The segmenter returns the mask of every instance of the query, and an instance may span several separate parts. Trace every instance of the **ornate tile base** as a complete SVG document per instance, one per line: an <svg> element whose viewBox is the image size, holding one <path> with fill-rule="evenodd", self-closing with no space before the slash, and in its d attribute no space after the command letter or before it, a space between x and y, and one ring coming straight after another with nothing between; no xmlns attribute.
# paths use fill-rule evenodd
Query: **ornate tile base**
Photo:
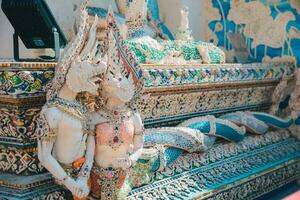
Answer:
<svg viewBox="0 0 300 200"><path fill-rule="evenodd" d="M205 199L209 200L220 199L244 199L244 200L257 198L265 194L296 180L300 177L300 160L295 160L276 167L271 170L264 172L260 174L257 174L253 177L246 178L244 182L229 185L219 191L217 191L213 194L206 198L205 196L200 197L197 199Z"/></svg>
<svg viewBox="0 0 300 200"><path fill-rule="evenodd" d="M59 186L54 183L52 178L49 174L45 174L35 175L29 177L23 176L18 176L10 174L1 174L0 177L1 186L0 187L0 199L15 200L30 200L35 199L33 200L52 199L57 199L61 200L66 199L65 191Z"/></svg>
<svg viewBox="0 0 300 200"><path fill-rule="evenodd" d="M45 171L44 167L42 166L38 160L37 155L37 150L36 148L30 149L21 149L19 150L11 148L1 148L0 146L0 171L3 172L13 173L19 175L33 175L38 174Z"/></svg>
<svg viewBox="0 0 300 200"><path fill-rule="evenodd" d="M16 104L8 104L0 108L0 128L1 126L0 135L0 171L23 175L37 174L45 171L38 161L37 154L37 147L36 140L34 137L34 133L36 125L36 118L39 114L40 110L39 102L33 101L31 105L26 105L26 103ZM0 102L0 106L4 103ZM28 101L31 98L27 98Z"/></svg>
<svg viewBox="0 0 300 200"><path fill-rule="evenodd" d="M145 126L159 126L169 124L177 124L186 119L194 117L238 111L247 110L260 110L268 108L271 104L271 96L276 86L270 85L259 87L251 87L229 88L209 89L198 91L178 91L175 93L151 93L145 104L140 104L142 105L139 109L144 120Z"/></svg>
<svg viewBox="0 0 300 200"><path fill-rule="evenodd" d="M254 199L260 196L297 179L300 177L300 142L290 135L289 131L278 131L276 132L270 132L262 136L249 136L241 142L237 143L218 144L205 153L189 153L183 155L175 161L172 165L167 167L164 171L155 173L152 178L153 182L133 190L128 198L129 199L193 199L197 198L202 199Z"/></svg>

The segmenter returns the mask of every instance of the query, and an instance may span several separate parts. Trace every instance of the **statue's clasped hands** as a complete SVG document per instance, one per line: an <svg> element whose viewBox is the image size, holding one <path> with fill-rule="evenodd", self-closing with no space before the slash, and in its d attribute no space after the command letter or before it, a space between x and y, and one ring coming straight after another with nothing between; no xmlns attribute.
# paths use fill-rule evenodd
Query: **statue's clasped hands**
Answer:
<svg viewBox="0 0 300 200"><path fill-rule="evenodd" d="M88 185L88 177L79 177L76 182L78 184L79 188L79 190L77 194L76 195L77 197L82 198L87 197L90 191L90 189Z"/></svg>
<svg viewBox="0 0 300 200"><path fill-rule="evenodd" d="M79 198L83 198L88 196L90 190L89 189L88 185L88 181L86 177L79 177L76 181L73 179L69 177L67 177L64 181L64 185L70 190L72 194Z"/></svg>

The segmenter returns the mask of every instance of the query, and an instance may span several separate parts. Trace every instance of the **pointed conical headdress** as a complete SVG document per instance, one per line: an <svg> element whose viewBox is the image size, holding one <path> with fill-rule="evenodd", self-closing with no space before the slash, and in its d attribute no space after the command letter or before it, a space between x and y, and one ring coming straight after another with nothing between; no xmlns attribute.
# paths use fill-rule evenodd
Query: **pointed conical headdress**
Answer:
<svg viewBox="0 0 300 200"><path fill-rule="evenodd" d="M130 49L128 45L126 45L120 33L120 29L118 28L117 23L115 17L111 8L110 8L108 12L107 18L107 22L106 37L103 48L103 51L107 53L108 55L113 48L119 53L115 54L118 55L118 56L122 62L119 66L124 68L132 77L135 85L138 86L136 85L142 84L142 79L143 73L140 65L138 62L138 60Z"/></svg>
<svg viewBox="0 0 300 200"><path fill-rule="evenodd" d="M120 30L117 25L115 17L111 8L108 10L107 21L106 37L103 44L102 49L103 54L107 55L108 67L107 71L111 70L112 71L116 71L120 72L123 76L128 78L129 81L133 83L134 89L134 96L129 104L134 110L136 107L137 101L141 98L144 84L143 79L143 72L137 58L135 56L131 51L124 41L121 35ZM113 69L117 67L120 69Z"/></svg>
<svg viewBox="0 0 300 200"><path fill-rule="evenodd" d="M84 0L81 4L80 12L81 12L78 31L75 37L69 42L64 51L57 64L55 71L55 75L52 81L49 86L49 88L47 92L47 100L50 100L58 95L58 94L66 80L66 76L71 65L71 64L80 53L85 45L86 40L89 32L88 15L87 10L86 12L86 7L89 0Z"/></svg>

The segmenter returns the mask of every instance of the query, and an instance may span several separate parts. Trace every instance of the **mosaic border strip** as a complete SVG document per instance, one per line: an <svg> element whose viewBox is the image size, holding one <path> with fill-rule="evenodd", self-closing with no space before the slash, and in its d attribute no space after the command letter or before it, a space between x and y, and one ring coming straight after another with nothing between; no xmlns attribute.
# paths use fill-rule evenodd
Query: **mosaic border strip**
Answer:
<svg viewBox="0 0 300 200"><path fill-rule="evenodd" d="M0 110L0 127L1 125L0 133L0 146L10 147L19 149L20 148L30 148L35 146L36 140L34 134L36 126L36 119L40 111L41 107L21 108L16 108L2 107ZM32 105L35 106L37 105Z"/></svg>
<svg viewBox="0 0 300 200"><path fill-rule="evenodd" d="M51 81L54 76L54 72L53 68L35 69L26 69L10 68L6 69L0 68L0 94L2 98L19 98L39 96L44 96L46 89L46 85Z"/></svg>
<svg viewBox="0 0 300 200"><path fill-rule="evenodd" d="M36 175L26 176L15 175L7 173L2 173L0 176L0 199L13 199L11 198L18 199L26 200L39 199L66 199L65 197L66 191L60 186L55 183L52 175L48 173L44 173Z"/></svg>
<svg viewBox="0 0 300 200"><path fill-rule="evenodd" d="M46 172L45 168L41 165L38 159L37 152L36 148L19 150L6 148L1 148L0 151L0 172L12 173L12 174L28 176L29 175L33 175L42 173Z"/></svg>
<svg viewBox="0 0 300 200"><path fill-rule="evenodd" d="M275 82L280 80L284 76L292 78L296 67L292 64L286 63L253 63L251 64L228 64L206 65L205 64L199 65L144 65L143 71L144 75L144 81L146 90L149 90L175 88L175 89L199 86L211 86L215 84L237 84L248 83Z"/></svg>
<svg viewBox="0 0 300 200"><path fill-rule="evenodd" d="M151 94L143 103L139 104L138 109L140 112L142 117L145 121L146 126L154 125L171 124L179 123L181 121L188 118L211 114L231 112L249 109L254 110L260 110L267 109L271 104L271 96L276 86L263 86L261 87L230 89L210 90L203 90L192 92L180 92L168 94Z"/></svg>

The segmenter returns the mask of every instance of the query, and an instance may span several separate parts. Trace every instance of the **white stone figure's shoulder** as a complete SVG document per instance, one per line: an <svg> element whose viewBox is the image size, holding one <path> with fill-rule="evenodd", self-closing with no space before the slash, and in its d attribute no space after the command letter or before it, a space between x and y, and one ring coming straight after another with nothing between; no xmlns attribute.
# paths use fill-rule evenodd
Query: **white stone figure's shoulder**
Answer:
<svg viewBox="0 0 300 200"><path fill-rule="evenodd" d="M57 124L61 121L62 117L62 113L61 112L58 108L54 107L50 107L44 106L41 112L45 117L47 121L50 128L54 129L59 125Z"/></svg>

